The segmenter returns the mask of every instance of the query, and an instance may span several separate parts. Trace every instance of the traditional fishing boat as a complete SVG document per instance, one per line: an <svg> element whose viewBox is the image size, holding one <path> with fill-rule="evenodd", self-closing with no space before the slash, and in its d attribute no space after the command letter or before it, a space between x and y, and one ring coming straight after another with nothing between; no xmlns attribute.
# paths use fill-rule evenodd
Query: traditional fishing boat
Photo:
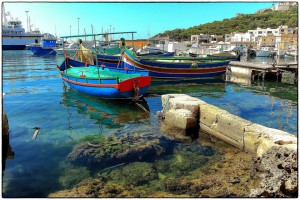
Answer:
<svg viewBox="0 0 300 200"><path fill-rule="evenodd" d="M197 58L175 57L139 57L135 55L135 53L125 48L123 59L123 67L132 69L137 68L147 70L149 71L151 77L158 79L194 79L219 76L225 73L229 62L229 60L223 59L218 60L211 58Z"/></svg>
<svg viewBox="0 0 300 200"><path fill-rule="evenodd" d="M239 55L234 55L228 52L221 52L223 53L211 54L212 55L208 54L207 57L211 58L224 59L233 60L237 60L238 56Z"/></svg>
<svg viewBox="0 0 300 200"><path fill-rule="evenodd" d="M100 51L97 55L98 62L100 65L104 65L110 67L116 67L121 68L123 67L122 56L123 58L124 48L122 48L118 47L119 50L114 52L115 53L108 53L111 51L107 50L104 52L100 50ZM161 51L143 51L137 52L137 56L144 57L144 56L153 57L157 56L160 57L171 57L175 55L175 52L168 52L160 50Z"/></svg>
<svg viewBox="0 0 300 200"><path fill-rule="evenodd" d="M81 62L71 59L66 56L65 59L60 66L57 67L61 75L63 80L66 81L69 86L75 90L84 93L101 98L108 99L137 99L146 93L149 87L151 82L151 78L148 73L143 70L110 69L106 67L101 67L93 65L88 64L88 62Z"/></svg>

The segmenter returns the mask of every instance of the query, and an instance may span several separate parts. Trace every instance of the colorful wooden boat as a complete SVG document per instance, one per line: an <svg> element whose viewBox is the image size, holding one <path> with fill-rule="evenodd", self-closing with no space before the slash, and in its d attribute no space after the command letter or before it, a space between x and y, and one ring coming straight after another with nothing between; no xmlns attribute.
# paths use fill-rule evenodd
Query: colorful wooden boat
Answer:
<svg viewBox="0 0 300 200"><path fill-rule="evenodd" d="M180 57L182 58L172 57L168 58L168 57L162 58L164 57L138 57L131 51L125 48L123 59L123 67L132 69L137 68L147 70L150 72L150 76L154 78L161 79L194 79L219 76L225 73L229 62L229 60L224 59L218 60L211 58L192 58Z"/></svg>
<svg viewBox="0 0 300 200"><path fill-rule="evenodd" d="M147 75L149 73L142 70L111 69L103 67L99 67L85 63L73 60L67 57L66 57L60 66L57 66L59 70L63 80L67 82L70 87L77 91L101 98L108 99L137 99L143 95L147 91L149 87L151 82L151 77Z"/></svg>
<svg viewBox="0 0 300 200"><path fill-rule="evenodd" d="M108 67L114 67L121 68L124 66L122 61L123 53L122 49L120 47L119 50L117 54L113 54L106 50L106 53L103 53L103 50L100 50L100 53L97 54L98 64L100 65L104 65ZM137 56L144 57L144 56L151 57L159 56L160 57L171 57L175 55L175 52L171 52L161 51L154 52L149 51L146 53L142 52L137 55Z"/></svg>

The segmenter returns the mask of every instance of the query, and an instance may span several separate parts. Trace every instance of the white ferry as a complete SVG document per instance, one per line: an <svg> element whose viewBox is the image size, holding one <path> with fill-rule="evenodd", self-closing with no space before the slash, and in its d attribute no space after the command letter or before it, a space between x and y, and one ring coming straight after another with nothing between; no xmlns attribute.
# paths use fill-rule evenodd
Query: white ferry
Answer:
<svg viewBox="0 0 300 200"><path fill-rule="evenodd" d="M43 36L37 28L33 31L31 31L31 27L29 32L25 32L25 30L22 25L22 22L16 18L15 19L11 17L8 21L6 17L11 15L9 13L5 13L4 6L2 8L2 49L5 50L22 50L26 49L26 44L33 43L40 43L41 39L42 35Z"/></svg>

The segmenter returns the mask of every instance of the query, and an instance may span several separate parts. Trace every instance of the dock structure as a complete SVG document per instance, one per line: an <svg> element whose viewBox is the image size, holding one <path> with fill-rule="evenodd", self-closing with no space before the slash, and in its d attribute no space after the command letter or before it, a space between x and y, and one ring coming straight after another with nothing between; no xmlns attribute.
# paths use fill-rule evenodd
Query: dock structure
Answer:
<svg viewBox="0 0 300 200"><path fill-rule="evenodd" d="M281 63L265 64L249 62L231 61L228 66L227 73L226 81L232 81L232 79L237 78L246 79L251 80L260 79L264 81L266 77L272 79L286 83L288 83L292 84L297 83L298 75L298 63L294 62L295 63Z"/></svg>
<svg viewBox="0 0 300 200"><path fill-rule="evenodd" d="M164 111L157 113L164 116L162 124L179 129L189 131L189 129L198 128L198 132L202 132L215 137L242 150L253 154L260 166L256 169L265 169L261 171L265 173L258 188L251 190L250 197L260 197L283 196L297 193L298 184L297 180L298 174L297 141L297 137L287 132L263 126L234 115L225 110L219 108L199 99L183 94L169 94L161 96ZM178 132L182 134L183 131Z"/></svg>

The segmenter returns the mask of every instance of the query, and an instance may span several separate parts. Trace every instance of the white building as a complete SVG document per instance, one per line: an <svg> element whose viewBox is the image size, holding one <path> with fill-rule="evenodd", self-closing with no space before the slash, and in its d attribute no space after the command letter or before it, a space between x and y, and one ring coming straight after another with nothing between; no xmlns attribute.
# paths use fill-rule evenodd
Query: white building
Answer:
<svg viewBox="0 0 300 200"><path fill-rule="evenodd" d="M233 33L232 37L231 38L231 42L253 42L255 39L255 37L253 37L253 34L246 32L248 33Z"/></svg>
<svg viewBox="0 0 300 200"><path fill-rule="evenodd" d="M280 35L278 27L277 29L273 29L269 28L265 29L258 28L255 30L249 30L246 32L254 35L254 37L259 37L271 35L279 36Z"/></svg>

